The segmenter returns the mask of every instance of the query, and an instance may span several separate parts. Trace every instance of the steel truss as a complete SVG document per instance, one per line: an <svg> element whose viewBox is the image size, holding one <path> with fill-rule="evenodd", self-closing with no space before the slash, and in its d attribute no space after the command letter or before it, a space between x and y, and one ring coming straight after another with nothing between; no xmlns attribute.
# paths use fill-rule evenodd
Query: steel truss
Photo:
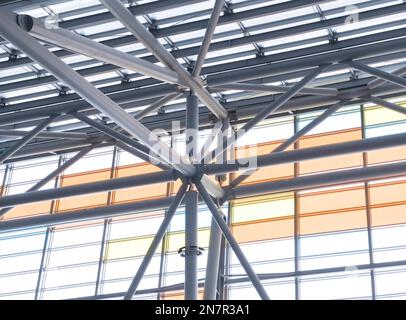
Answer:
<svg viewBox="0 0 406 320"><path fill-rule="evenodd" d="M178 207L185 201L185 280L184 285L185 299L196 300L198 295L197 262L200 251L197 235L198 203L205 203L212 214L212 221L204 299L215 300L219 268L222 236L226 240L247 273L247 278L226 280L226 282L251 281L262 300L270 298L261 280L275 278L275 275L256 274L230 230L220 208L225 202L249 196L286 191L294 191L337 184L406 175L406 162L396 163L300 177L294 179L240 186L255 170L249 170L223 187L224 174L243 170L252 159L227 160L226 150L236 143L234 135L217 139L221 154L213 150L202 157L197 141L197 129L213 125L213 119L218 118L214 127L225 129L238 122L244 123L235 136L240 137L269 117L289 111L321 107L325 109L323 113L287 140L272 153L255 158L258 168L405 145L406 133L318 147L289 151L285 150L341 108L356 101L369 101L406 115L406 109L385 99L404 92L406 85L404 64L391 72L370 65L386 59L404 58L406 47L404 28L337 42L333 36L328 44L265 56L256 42L338 26L346 21L343 17L212 43L216 26L312 5L318 5L328 1L295 1L234 13L224 0L216 0L210 18L161 29L145 28L133 14L146 14L161 9L154 3L127 8L120 0L100 1L110 11L95 15L86 21L80 18L62 22L61 28L49 29L42 20L0 9L0 43L10 42L28 56L0 63L2 69L38 63L51 73L36 82L29 80L0 85L1 92L60 82L76 93L36 100L29 106L34 110L27 110L27 103L14 104L0 114L0 136L23 138L18 141L0 141L0 163L56 152L79 150L77 154L22 194L0 197L0 216L8 213L14 206L41 201L180 180L182 184L174 197L150 200L0 222L0 232L38 226L46 226L167 208L166 215L126 293L118 295L128 300L144 290L138 290L138 286ZM147 161L160 160L160 172L45 190L39 189L96 147L114 145ZM194 134L186 138L191 151L183 158L151 131L157 126L166 129L174 119L183 119L182 128L195 129ZM80 26L112 21L116 17L132 35L99 42L70 31ZM257 58L204 67L208 52L253 43L257 51ZM85 76L123 68L151 77L98 89ZM157 39L187 31L205 29L202 45L175 50L171 53ZM332 85L317 79L323 73L338 71L349 67L368 74L362 79ZM77 71L60 59L71 56L73 51L108 64ZM386 16L405 10L405 3L359 13L359 19L368 20ZM113 47L135 42L134 37L152 54L143 60ZM218 100L211 94L226 90L241 90L245 92L260 92L266 95L246 99L243 93L237 93L235 103ZM182 96L186 96L186 110L156 116L150 114ZM60 131L44 130L53 122L66 120L69 116L80 120L76 127L62 126ZM301 79L292 86L263 85L271 80L291 78L293 73ZM186 69L176 58L197 54L196 62ZM172 8L182 4L201 2L168 0L164 8ZM64 48L53 53L38 40ZM107 117L103 123L92 118L96 113ZM133 114L125 109L149 106ZM8 131L10 124L15 130L34 126L31 131L17 130ZM216 175L216 182L210 179L210 175ZM371 264L361 268L380 267ZM199 100L204 106L199 109Z"/></svg>

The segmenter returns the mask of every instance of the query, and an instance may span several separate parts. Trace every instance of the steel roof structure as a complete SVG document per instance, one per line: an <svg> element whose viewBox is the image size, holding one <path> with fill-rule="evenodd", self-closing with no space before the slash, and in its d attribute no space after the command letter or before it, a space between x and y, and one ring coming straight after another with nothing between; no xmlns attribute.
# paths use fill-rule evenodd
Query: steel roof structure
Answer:
<svg viewBox="0 0 406 320"><path fill-rule="evenodd" d="M406 115L406 109L395 102L404 97L406 82L406 1L370 0L275 1L257 0L157 0L153 1L87 0L80 1L64 0L24 1L0 1L0 163L16 163L20 161L73 152L77 154L24 193L0 197L1 216L17 205L181 179L182 185L176 196L45 216L37 216L0 222L0 231L109 217L132 212L169 208L165 217L127 292L117 296L132 299L148 265L179 205L185 200L186 212L185 277L185 299L197 299L198 285L196 260L199 252L196 236L198 194L213 216L204 294L206 299L215 299L220 241L223 234L262 299L270 298L261 282L262 277L257 276L223 218L219 208L228 200L254 195L396 176L406 173L406 162L300 177L291 180L266 182L253 185L240 185L252 172L241 175L225 187L208 178L244 169L241 161L237 164L228 159L226 150L241 136L266 119L321 109L321 115L297 132L270 154L257 157L258 167L262 167L405 145L405 133L290 151L285 150L342 107L357 103L372 103ZM160 172L44 190L39 190L64 170L94 149L113 145L148 161L159 160ZM197 152L196 137L189 137L189 158L182 157L154 133L157 128L171 132L173 121L179 121L182 130L210 128L218 129L239 128L235 134L219 140L219 148L201 156ZM215 163L220 156L225 162Z"/></svg>

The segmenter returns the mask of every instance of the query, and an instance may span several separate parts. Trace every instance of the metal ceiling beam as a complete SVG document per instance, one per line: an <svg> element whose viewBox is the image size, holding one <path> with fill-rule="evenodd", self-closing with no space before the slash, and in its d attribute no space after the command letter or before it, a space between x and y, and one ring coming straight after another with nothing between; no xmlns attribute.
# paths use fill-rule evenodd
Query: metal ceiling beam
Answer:
<svg viewBox="0 0 406 320"><path fill-rule="evenodd" d="M373 103L384 107L396 112L406 115L406 108L398 105L396 104L383 99L378 98L373 96L370 96L366 99Z"/></svg>
<svg viewBox="0 0 406 320"><path fill-rule="evenodd" d="M340 60L341 55L334 55L333 48L344 49L343 51L348 58L353 59L358 55L359 58L360 45L368 42L383 40L401 35L405 33L406 28L401 30L385 32L377 35L367 36L357 39L346 40L333 45L323 45L311 48L296 50L293 52L283 53L247 60L209 67L209 72L218 73L217 75L208 75L208 81L210 86L214 86L229 83L231 78L234 81L241 81L255 79L265 76L276 75L294 71L302 70L316 66L318 62L324 58L331 60L333 62ZM397 39L389 41L385 43L379 43L368 46L369 50L363 50L362 55L369 57L373 51L375 58L367 58L364 63L372 63L382 60L375 57L386 52L397 51L399 47L406 48L406 41ZM45 104L59 103L79 98L75 93L64 97L58 97L43 99L26 103L22 103L6 107L10 112L27 108L39 107ZM146 86L154 83L151 79L136 81L123 85L117 85L100 89L106 93L113 93L115 89L119 91L127 90L135 87ZM44 83L51 83L57 80L53 77L51 82L46 78L24 81L20 83L14 84L8 89L0 85L0 90L19 90L30 84ZM164 88L170 88L167 84L160 87L150 88L145 88L150 91L164 92ZM345 65L336 64L327 69L330 71L334 71L342 69ZM306 55L315 55L321 53L316 59L300 57ZM289 58L298 58L291 68ZM174 85L173 89L164 93L171 93L177 91ZM83 75L87 74L80 70L78 72ZM24 117L22 112L17 118ZM39 109L34 113L40 115ZM259 67L254 67L259 64L262 65ZM231 70L235 68L242 70ZM355 48L348 48L353 45Z"/></svg>
<svg viewBox="0 0 406 320"><path fill-rule="evenodd" d="M254 116L274 101L273 96L262 96L260 97L246 99L230 102L226 104L227 108L234 113L239 123L243 123ZM51 141L46 144L29 144L14 155L13 158L18 158L42 154L48 152L68 152L75 151L75 148L90 145L84 141L72 141L66 140L64 141ZM304 97L292 99L283 107L279 110L279 114L285 114L292 111L300 112L307 109L324 108L339 102L339 100L333 97L315 97ZM403 91L401 87L390 84L378 88L371 92L366 86L342 91L343 99L347 99L354 98L361 94L367 96L368 94L380 97L387 98L398 96ZM171 131L171 121L179 120L182 130L184 127L184 110L145 118L143 122L149 129L160 128L166 130ZM212 126L212 119L209 111L200 109L200 121L202 126ZM2 149L7 148L9 143L0 144ZM38 120L26 124L31 126L37 124ZM361 103L358 99L353 103Z"/></svg>
<svg viewBox="0 0 406 320"><path fill-rule="evenodd" d="M377 79L375 79L368 83L368 87L371 89L374 89L383 84L387 81L386 80L379 78ZM404 66L398 69L391 73L394 75L398 76L402 76L406 74L406 66Z"/></svg>
<svg viewBox="0 0 406 320"><path fill-rule="evenodd" d="M135 119L140 120L145 117L156 111L168 103L172 101L177 99L183 95L183 93L173 93L175 94L170 94L156 101L146 108L140 111L135 114Z"/></svg>
<svg viewBox="0 0 406 320"><path fill-rule="evenodd" d="M199 77L200 73L211 43L220 15L223 10L225 2L224 0L216 0L207 26L202 44L200 48L199 53L195 62L194 67L192 74L193 77Z"/></svg>
<svg viewBox="0 0 406 320"><path fill-rule="evenodd" d="M20 28L16 28L16 23L10 17L8 13L0 11L0 33L34 60L51 72L54 76L74 90L87 101L101 112L117 122L120 126L155 152L160 154L165 161L172 162L172 159L177 159L180 163L174 165L182 174L191 175L195 173L195 168L191 164L187 163L172 149L165 144L159 141L158 137L130 115L82 77L75 71L69 67Z"/></svg>
<svg viewBox="0 0 406 320"><path fill-rule="evenodd" d="M311 81L323 71L329 65L322 65L315 69L316 70L311 70L307 75L296 84L290 88L287 92L278 97L267 107L263 109L253 118L248 121L237 131L236 135L229 138L223 146L222 150L214 150L211 155L208 159L204 159L204 163L208 163L215 158L218 154L218 152L224 152L228 147L232 147L238 139L239 139L243 136L250 130L259 123L265 119L271 114L277 111L287 102L303 88Z"/></svg>
<svg viewBox="0 0 406 320"><path fill-rule="evenodd" d="M135 15L144 15L180 7L199 3L206 0L166 0L164 1L155 1L130 7L131 12ZM62 22L62 27L70 29L78 29L114 21L114 17L108 12L96 13L98 14L87 15L83 17L71 19ZM38 8L39 5L46 6L57 3L63 2L63 0L31 0L30 2L20 1L15 4L7 4L1 7L9 10L18 11L33 9Z"/></svg>
<svg viewBox="0 0 406 320"><path fill-rule="evenodd" d="M148 162L156 161L159 163L163 162L171 167L172 165L164 160L159 158L159 156L147 147L130 137L101 123L94 120L80 113L73 113L72 115L79 120L93 127L109 136L134 148L143 154L145 160L146 158Z"/></svg>
<svg viewBox="0 0 406 320"><path fill-rule="evenodd" d="M388 81L406 88L406 79L402 77L386 72L370 66L369 66L355 61L351 61L347 63L352 67L370 74L375 76L386 81Z"/></svg>
<svg viewBox="0 0 406 320"><path fill-rule="evenodd" d="M2 153L0 155L0 164L2 163L13 155L32 140L44 129L58 116L52 116L42 122L31 131L26 134L23 138L19 140L15 143L9 148Z"/></svg>
<svg viewBox="0 0 406 320"><path fill-rule="evenodd" d="M126 69L169 83L179 84L179 80L176 73L168 69L139 58L89 39L76 33L60 28L50 28L45 26L44 21L32 17L28 15L16 15L17 23L23 30L38 39L92 58Z"/></svg>
<svg viewBox="0 0 406 320"><path fill-rule="evenodd" d="M38 139L39 138L46 138L50 139L51 138L62 139L81 140L85 140L89 138L87 134L74 132L61 132L45 131L37 134ZM0 129L0 136L11 137L23 137L25 136L30 133L28 131L14 130L6 130Z"/></svg>
<svg viewBox="0 0 406 320"><path fill-rule="evenodd" d="M227 41L223 41L217 42L210 47L210 50L214 50L214 45L216 50L228 48L235 46L251 43L251 37L242 37L238 43L237 43L235 38L233 42ZM0 65L2 68L9 67L13 68L18 66L22 66L30 63L29 58L21 58L13 61L1 62ZM177 50L172 53L176 56L174 57L179 57L187 55L193 55L199 53L200 46L195 46L195 47ZM126 42L119 41L114 39L115 43L111 42L114 40L108 40L101 43L111 46L118 46L128 44L133 42L133 37L128 36L124 38L127 39ZM369 14L365 16L363 12L361 18L364 20L372 18L376 18L382 14L381 9L376 11L375 15L373 14ZM332 27L340 25L344 22L342 21L336 21L337 25L330 25L329 19L320 23L320 27L324 28L328 26ZM59 50L54 52L54 53L60 57L65 57L73 54L68 51ZM263 41L275 38L278 35L271 32L267 34L262 34ZM103 66L103 69L112 71L116 67L112 66ZM287 34L281 35L279 36L286 36L293 35L299 31L297 29L295 32ZM341 46L341 42L337 42L339 43L335 43L333 47L337 48ZM151 62L155 62L155 60L150 60L154 57L146 57L146 59ZM399 11L394 10L393 13L397 13ZM383 15L388 14L384 10ZM90 61L89 63L95 63ZM345 33L342 35L345 36ZM390 38L388 37L383 39ZM376 36L376 34L372 36Z"/></svg>
<svg viewBox="0 0 406 320"><path fill-rule="evenodd" d="M272 153L281 152L286 150L286 149L312 130L329 117L340 109L344 103L340 102L332 106L327 109L322 113L293 135L288 139L286 140L271 152ZM250 171L246 171L242 173L236 178L230 182L226 188L230 189L234 188L246 180L254 173L260 169L258 168Z"/></svg>
<svg viewBox="0 0 406 320"><path fill-rule="evenodd" d="M235 90L254 91L258 92L279 93L286 93L292 86L282 86L268 85L245 83L229 83L218 86L210 88L212 92L213 91ZM334 88L303 88L298 92L301 94L317 95L328 96L338 96L338 90Z"/></svg>
<svg viewBox="0 0 406 320"><path fill-rule="evenodd" d="M183 83L187 83L199 98L217 117L222 119L227 117L227 112L222 105L209 94L196 79L191 76L181 65L161 44L130 12L130 11L117 0L105 1L107 0L101 0L101 1L119 21L125 25L130 32L157 58L165 65L176 72Z"/></svg>

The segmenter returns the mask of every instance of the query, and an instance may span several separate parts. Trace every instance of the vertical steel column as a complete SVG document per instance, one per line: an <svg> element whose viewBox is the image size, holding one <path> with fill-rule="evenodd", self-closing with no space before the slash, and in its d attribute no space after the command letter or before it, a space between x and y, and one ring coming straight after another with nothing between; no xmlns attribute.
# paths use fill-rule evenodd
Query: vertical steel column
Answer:
<svg viewBox="0 0 406 320"><path fill-rule="evenodd" d="M185 300L197 300L198 296L198 279L197 274L198 270L197 263L197 257L199 253L198 242L198 221L197 217L198 211L198 193L194 190L189 190L185 196L185 248L184 252L185 262L185 279L184 292Z"/></svg>
<svg viewBox="0 0 406 320"><path fill-rule="evenodd" d="M217 290L217 285L219 277L219 270L221 249L222 235L221 231L214 218L212 218L211 224L209 244L206 271L204 293L204 300L216 300ZM223 127L222 125L223 132L218 133L218 139L217 143L220 148L227 140L227 134L229 127L229 123L228 119L225 120L223 120ZM225 163L227 160L227 152L224 152L217 157L217 161L222 159L221 163ZM219 181L223 181L226 179L226 175L220 175L216 177Z"/></svg>
<svg viewBox="0 0 406 320"><path fill-rule="evenodd" d="M54 227L47 227L46 232L39 270L36 287L34 300L41 300L42 296L41 288L43 287L43 282L44 282L47 263L49 260L50 250L54 234ZM59 170L54 176L55 180L54 184L54 188L58 187L59 181L59 174L63 172L63 170ZM64 168L63 164L64 158L63 156L59 156L58 164L58 168ZM52 200L50 210L50 215L54 212L56 200ZM3 208L6 209L12 209L10 208ZM35 187L36 185L32 186Z"/></svg>
<svg viewBox="0 0 406 320"><path fill-rule="evenodd" d="M199 253L198 242L198 221L197 217L198 211L198 195L195 190L189 189L185 196L185 247L184 251L185 263L185 279L184 292L185 300L197 300L198 296L197 261L197 257ZM198 128L199 124L198 103L197 97L191 92L187 97L186 106L186 150L192 162L198 152Z"/></svg>
<svg viewBox="0 0 406 320"><path fill-rule="evenodd" d="M299 208L300 210L299 201L299 196L297 190L294 193L294 260L295 272L296 276L295 277L295 300L300 300L300 279L297 275L300 269L300 258L301 254L300 247L300 221ZM294 117L294 129L295 135L300 132L299 127L299 120L296 114ZM295 162L294 165L294 174L295 178L299 176L299 163ZM298 142L298 138L294 144L294 150L299 148Z"/></svg>
<svg viewBox="0 0 406 320"><path fill-rule="evenodd" d="M109 235L109 231L111 226L111 219L105 219L103 225L103 231L101 241L98 268L96 280L95 295L101 294L102 290L102 285L103 271L104 263L103 259L106 246ZM118 150L116 146L113 149L111 166L110 173L110 179L113 179L115 175L115 169L118 162ZM108 194L107 205L111 205L113 201L113 191L109 191Z"/></svg>
<svg viewBox="0 0 406 320"><path fill-rule="evenodd" d="M216 206L212 199L201 183L197 183L196 186L201 196L207 205L229 244L236 255L250 280L257 291L262 300L269 300L269 296L249 262L245 256L238 243L229 229L228 225L224 221L220 212L218 211Z"/></svg>
<svg viewBox="0 0 406 320"><path fill-rule="evenodd" d="M370 265L374 265L373 246L372 224L372 220L370 202L370 197L369 182L367 180L364 184L366 209L367 229L368 243L369 261ZM376 300L376 290L375 277L375 273L373 268L370 269L371 285L371 294L372 300ZM360 106L361 119L362 139L366 139L365 116L365 111L364 104ZM368 153L363 152L363 166L366 167L368 166Z"/></svg>
<svg viewBox="0 0 406 320"><path fill-rule="evenodd" d="M145 272L159 244L163 238L166 231L172 219L175 214L178 207L182 201L184 197L187 188L187 184L182 184L169 208L167 213L154 238L140 266L136 274L133 279L131 284L127 292L124 297L124 300L131 300L136 291L137 288L144 275Z"/></svg>

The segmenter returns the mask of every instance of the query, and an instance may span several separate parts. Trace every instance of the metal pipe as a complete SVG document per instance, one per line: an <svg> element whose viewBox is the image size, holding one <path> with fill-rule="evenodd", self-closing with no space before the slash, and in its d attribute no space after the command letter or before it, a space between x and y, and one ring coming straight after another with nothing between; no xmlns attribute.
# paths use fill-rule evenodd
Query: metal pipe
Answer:
<svg viewBox="0 0 406 320"><path fill-rule="evenodd" d="M143 155L143 159L146 159L146 161L151 163L155 161L159 163L163 162L167 164L167 162L162 159L146 146L134 140L130 137L111 128L103 124L91 119L85 115L81 113L77 112L78 113L72 113L72 115L81 121L86 123L109 136L132 147L137 150Z"/></svg>
<svg viewBox="0 0 406 320"><path fill-rule="evenodd" d="M188 175L193 175L196 169L190 164L185 162L175 151L159 140L157 136L149 130L125 111L113 101L92 85L75 71L68 66L61 60L41 45L24 31L20 28L15 28L15 24L8 13L0 11L0 33L12 43L23 51L35 61L40 64L50 72L58 79L73 89L93 106L113 120L136 138L144 143L152 150L161 155L164 160L171 163L171 159L179 160L179 164L173 165L182 173Z"/></svg>
<svg viewBox="0 0 406 320"><path fill-rule="evenodd" d="M285 54L271 55L279 62L254 67L252 65L259 63L254 59L248 60L247 64L252 67L248 67L237 70L224 72L223 67L212 68L211 72L218 73L208 76L208 81L210 85L217 85L227 83L232 79L235 81L240 81L259 78L265 76L282 74L294 70L312 67L323 60L330 60L335 61L341 57L342 58L343 51L338 52L342 55L337 55L336 52L330 52L319 55L316 60L313 56L301 58L299 56L308 52L302 50L294 54L295 61L280 61L284 57L288 58ZM48 99L33 102L20 104L7 107L11 110L20 110L28 107L32 108L32 105L39 107L49 103L48 107L36 108L33 110L25 110L17 114L2 115L0 118L0 124L16 123L30 119L38 119L46 116L53 112L80 110L89 109L89 105L83 101L78 101L67 103L61 103L51 106L49 105L58 102L63 102L60 98L55 101L55 98ZM349 42L355 46L351 49L344 45L346 57L352 58L357 57L367 56L373 51L376 57L364 59L364 63L374 63L378 61L376 55L383 52L393 51L399 50L399 48L404 47L406 42L402 39L396 39L365 46L360 46L359 41L355 42L352 40L344 40L343 43ZM129 95L125 91L112 97L118 102L129 102ZM154 91L170 93L168 90L169 85L153 86ZM132 97L132 101L136 100L134 96L138 97L142 96L141 92L130 92ZM338 64L327 69L334 71L343 67L343 65ZM382 37L392 37L386 33L382 33ZM109 88L108 93L112 93L113 88ZM126 88L119 86L118 90ZM149 93L152 88L147 88ZM71 97L76 99L75 94ZM368 50L364 50L366 46Z"/></svg>
<svg viewBox="0 0 406 320"><path fill-rule="evenodd" d="M44 129L58 116L52 116L47 119L35 127L32 131L28 132L26 136L25 136L14 144L0 155L0 163L2 163L13 155L24 146L30 142L33 139Z"/></svg>
<svg viewBox="0 0 406 320"><path fill-rule="evenodd" d="M175 197L170 205L161 225L156 233L150 246L135 276L134 277L128 290L124 297L124 300L131 300L135 293L139 284L142 279L147 268L151 260L169 225L172 219L175 214L178 207L183 199L188 186L187 184L183 183L179 189Z"/></svg>
<svg viewBox="0 0 406 320"><path fill-rule="evenodd" d="M199 76L209 48L214 32L218 22L219 18L224 6L224 0L216 0L205 32L204 38L197 57L192 74L193 77L197 77Z"/></svg>
<svg viewBox="0 0 406 320"><path fill-rule="evenodd" d="M196 186L201 196L211 212L213 217L224 235L230 246L236 255L258 293L262 300L269 300L269 297L265 289L261 283L258 277L251 266L233 235L224 221L222 216L212 199L205 189L201 183L197 183Z"/></svg>
<svg viewBox="0 0 406 320"><path fill-rule="evenodd" d="M303 176L287 180L268 182L257 184L253 186L241 186L232 190L227 195L225 199L230 199L268 194L279 192L304 190L307 189L315 188L340 184L362 182L368 180L394 177L404 175L406 172L406 162L401 162L392 164L366 167L322 174Z"/></svg>
<svg viewBox="0 0 406 320"><path fill-rule="evenodd" d="M199 119L199 113L198 100L196 96L192 93L187 95L186 106L186 153L189 157L191 162L194 163L196 162L196 157L198 153L198 141Z"/></svg>
<svg viewBox="0 0 406 320"><path fill-rule="evenodd" d="M217 287L218 275L219 271L220 253L221 247L222 233L214 218L212 218L210 232L207 263L206 268L206 272L204 288L204 300L216 300Z"/></svg>
<svg viewBox="0 0 406 320"><path fill-rule="evenodd" d="M81 140L85 140L89 138L86 134L79 133L73 132L61 132L45 131L37 134L38 139L39 138L51 138L62 139ZM6 130L0 129L0 136L11 137L23 137L25 136L30 133L28 131L16 130Z"/></svg>
<svg viewBox="0 0 406 320"><path fill-rule="evenodd" d="M199 98L217 117L222 118L227 117L227 112L224 107L207 92L198 81L189 74L180 64L162 45L149 31L145 29L143 25L130 13L126 7L116 0L101 0L101 3L126 27L153 55L165 65L177 73L182 83L190 86Z"/></svg>
<svg viewBox="0 0 406 320"><path fill-rule="evenodd" d="M293 86L282 86L268 85L245 83L229 83L210 88L213 90L236 90L253 91L273 93L286 93ZM334 88L302 88L299 92L299 94L319 95L326 96L337 96L338 90Z"/></svg>
<svg viewBox="0 0 406 320"><path fill-rule="evenodd" d="M258 277L262 280L280 279L287 278L308 276L332 273L348 272L348 266L341 266L337 267L305 270L296 272L266 273L259 273ZM395 261L391 261L371 264L371 263L353 266L358 270L370 270L382 268L405 266L406 264L406 260L399 260ZM177 284L169 285L164 287L143 289L138 291L137 294L152 294L158 292L162 292L177 291L182 289L184 283L175 283ZM73 300L93 300L119 298L124 296L125 292L118 292L116 293L95 295L70 299ZM230 278L225 280L225 284L230 285L249 282L249 278L236 275L231 275ZM201 283L198 287L202 287Z"/></svg>
<svg viewBox="0 0 406 320"><path fill-rule="evenodd" d="M379 69L354 61L351 61L347 63L350 66L375 76L386 81L388 81L406 88L406 79L400 76L395 75Z"/></svg>
<svg viewBox="0 0 406 320"><path fill-rule="evenodd" d="M224 164L209 164L205 166L204 171L207 175L218 174L228 172L238 171L238 169L246 168L248 164L256 163L257 167L261 167L312 160L353 153L369 151L394 147L406 144L406 133L405 133L369 138L365 139L320 146L272 153L255 157L250 157L238 159L235 161Z"/></svg>
<svg viewBox="0 0 406 320"><path fill-rule="evenodd" d="M368 84L368 88L373 89L377 88L378 87L386 82L386 80L382 79L378 78L380 79L375 79L370 81ZM402 75L406 74L406 66L404 66L398 69L391 73L394 75L399 76L404 76Z"/></svg>
<svg viewBox="0 0 406 320"><path fill-rule="evenodd" d="M149 115L157 110L169 102L178 98L184 94L182 93L173 93L175 94L170 94L164 97L153 103L148 107L136 113L134 117L135 119L140 120L145 117Z"/></svg>
<svg viewBox="0 0 406 320"><path fill-rule="evenodd" d="M56 177L62 172L64 171L84 156L94 148L93 146L89 147L85 147L74 156L64 163L57 168L45 177L43 178L34 185L24 192L31 192L36 191L40 189L49 182ZM7 213L15 207L6 207L8 208L4 208L0 209L0 217L1 217Z"/></svg>
<svg viewBox="0 0 406 320"><path fill-rule="evenodd" d="M210 164L205 166L203 170L208 175L222 174L237 171L242 168L245 168L245 163L252 163L256 161L258 167L269 166L288 163L318 159L328 157L337 156L352 153L363 152L400 146L406 144L406 133L396 134L353 141L289 151L280 152L263 155L253 158L249 157L240 159L240 163L234 161L223 164ZM177 178L175 170L168 170L159 172L127 177L113 179L60 188L6 196L0 197L0 207L6 207L40 201L106 191L155 183L160 183L173 181ZM206 179L213 183L209 178Z"/></svg>
<svg viewBox="0 0 406 320"><path fill-rule="evenodd" d="M123 189L138 186L174 181L177 179L175 170L168 170L139 175L119 178L107 180L103 180L79 185L75 185L51 189L22 193L0 197L0 207L4 208L17 205L24 203L29 203L76 196L87 194Z"/></svg>
<svg viewBox="0 0 406 320"><path fill-rule="evenodd" d="M285 93L280 96L273 102L267 107L262 109L256 116L244 124L237 132L236 137L230 137L227 141L223 146L222 150L214 150L210 158L215 159L216 153L223 152L229 147L232 147L236 142L239 139L260 122L267 118L271 114L277 111L306 85L311 81L325 69L329 65L322 65L317 68L313 70L292 87Z"/></svg>
<svg viewBox="0 0 406 320"><path fill-rule="evenodd" d="M313 129L330 116L341 108L344 102L340 102L323 111L324 112L314 119L304 127L298 131L288 139L272 151L271 153L281 152L287 149L287 148ZM254 173L260 169L257 168L253 170L248 170L242 173L236 178L232 181L231 181L227 187L228 189L232 189L243 182L247 179Z"/></svg>
<svg viewBox="0 0 406 320"><path fill-rule="evenodd" d="M398 105L396 104L383 99L378 98L373 96L366 97L369 101L374 103L374 104L382 106L396 112L406 115L406 108Z"/></svg>
<svg viewBox="0 0 406 320"><path fill-rule="evenodd" d="M175 72L129 54L89 39L76 33L67 30L62 28L47 28L43 20L37 19L25 14L20 14L16 16L18 25L25 31L36 38L55 45L101 61L115 65L162 81L170 83L178 84L178 77Z"/></svg>
<svg viewBox="0 0 406 320"><path fill-rule="evenodd" d="M254 185L238 186L228 195L227 199L231 200L264 194L269 194L290 191L323 187L345 183L360 182L367 180L382 179L406 175L406 162L382 165L365 168L343 170L336 172L313 175L288 180L260 183ZM169 206L174 197L164 197L147 200L88 209L63 212L53 215L42 215L24 218L0 221L0 232L5 232L29 228L40 227L97 219L157 210L164 210Z"/></svg>

